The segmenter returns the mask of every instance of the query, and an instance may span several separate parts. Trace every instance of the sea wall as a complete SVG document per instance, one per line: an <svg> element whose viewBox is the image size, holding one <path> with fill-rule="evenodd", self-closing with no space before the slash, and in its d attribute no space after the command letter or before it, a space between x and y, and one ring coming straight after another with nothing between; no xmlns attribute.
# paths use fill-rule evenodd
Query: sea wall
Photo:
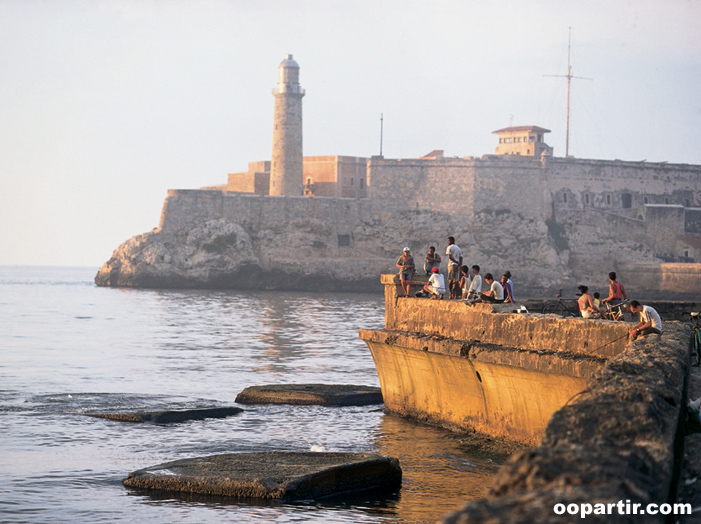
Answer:
<svg viewBox="0 0 701 524"><path fill-rule="evenodd" d="M663 335L642 337L595 372L582 393L556 412L548 423L540 446L514 454L500 470L487 497L467 504L462 510L443 518L443 524L506 523L512 524L571 522L583 518L581 511L589 511L585 522L658 523L667 522L667 516L648 512L647 504L673 503L675 499L684 422L689 358L690 325L677 322L665 322ZM556 514L554 507L559 504L561 510L571 504L579 504L578 515Z"/></svg>
<svg viewBox="0 0 701 524"><path fill-rule="evenodd" d="M427 333L458 340L478 340L483 343L539 351L554 351L593 356L608 357L616 355L625 349L627 326L619 322L600 320L595 322L581 318L563 319L554 315L529 314L525 315L495 314L494 312L515 310L518 306L507 304L494 306L487 304L468 306L461 301L437 301L406 299L399 297L401 290L397 276L384 274L381 279L385 287L385 329L392 331Z"/></svg>
<svg viewBox="0 0 701 524"><path fill-rule="evenodd" d="M516 306L512 304L494 305L487 304L467 305L461 301L435 300L399 296L399 281L395 275L383 275L382 281L385 286L386 312L385 330L360 330L360 336L369 346L377 369L386 408L395 413L454 429L476 431L533 445L538 443L552 414L585 389L588 378L610 358L624 351L629 326L622 323L561 318L553 315L512 313Z"/></svg>

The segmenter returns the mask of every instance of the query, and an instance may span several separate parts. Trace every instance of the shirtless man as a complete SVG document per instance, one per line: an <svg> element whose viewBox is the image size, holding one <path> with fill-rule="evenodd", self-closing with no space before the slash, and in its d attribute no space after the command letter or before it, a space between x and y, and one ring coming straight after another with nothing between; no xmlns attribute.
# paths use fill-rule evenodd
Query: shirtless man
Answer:
<svg viewBox="0 0 701 524"><path fill-rule="evenodd" d="M609 302L611 306L621 303L624 299L628 299L623 285L616 281L616 272L610 272L608 276L610 281L609 290L609 296L601 301L602 304Z"/></svg>

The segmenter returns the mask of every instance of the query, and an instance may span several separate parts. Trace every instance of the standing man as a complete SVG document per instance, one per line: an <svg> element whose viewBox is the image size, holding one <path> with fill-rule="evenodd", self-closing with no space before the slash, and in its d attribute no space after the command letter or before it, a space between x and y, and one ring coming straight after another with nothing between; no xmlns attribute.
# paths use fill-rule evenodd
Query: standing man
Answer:
<svg viewBox="0 0 701 524"><path fill-rule="evenodd" d="M427 275L432 273L433 268L439 268L441 261L441 257L435 251L435 246L430 246L428 252L425 257L424 270Z"/></svg>
<svg viewBox="0 0 701 524"><path fill-rule="evenodd" d="M634 341L638 336L642 336L653 333L661 334L662 328L662 323L659 315L653 307L641 305L638 301L634 300L630 303L630 309L631 313L640 313L640 322L629 331L629 343Z"/></svg>
<svg viewBox="0 0 701 524"><path fill-rule="evenodd" d="M449 298L460 298L459 279L460 281L460 268L462 265L463 258L461 249L455 244L455 240L453 236L449 236L448 239L448 246L446 250L446 254L449 258L448 265L449 295L450 294Z"/></svg>
<svg viewBox="0 0 701 524"><path fill-rule="evenodd" d="M624 287L616 280L617 276L615 272L610 272L608 276L610 281L609 290L609 296L601 301L602 304L607 302L611 305L615 305L621 303L624 299L628 299Z"/></svg>
<svg viewBox="0 0 701 524"><path fill-rule="evenodd" d="M396 264L396 267L400 268L399 274L402 288L404 291L404 296L409 296L410 283L413 277L415 270L415 264L409 247L405 247L403 251L403 255L399 258Z"/></svg>

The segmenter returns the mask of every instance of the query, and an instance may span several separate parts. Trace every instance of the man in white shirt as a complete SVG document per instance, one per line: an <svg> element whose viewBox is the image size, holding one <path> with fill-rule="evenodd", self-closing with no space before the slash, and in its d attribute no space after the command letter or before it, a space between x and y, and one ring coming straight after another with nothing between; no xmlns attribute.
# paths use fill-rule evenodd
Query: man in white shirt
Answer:
<svg viewBox="0 0 701 524"><path fill-rule="evenodd" d="M431 276L430 276L427 284L423 288L425 292L431 295L431 299L442 299L446 291L444 276L440 272L438 267L433 267Z"/></svg>
<svg viewBox="0 0 701 524"><path fill-rule="evenodd" d="M635 300L630 303L630 310L632 314L639 313L640 315L640 322L629 331L629 343L634 341L638 336L642 336L653 333L661 334L662 330L662 323L659 315L655 309L649 306L644 306Z"/></svg>
<svg viewBox="0 0 701 524"><path fill-rule="evenodd" d="M497 303L503 303L504 301L503 287L501 285L499 281L495 281L491 273L487 273L484 277L485 281L490 288L488 291L479 293L480 297L477 301Z"/></svg>
<svg viewBox="0 0 701 524"><path fill-rule="evenodd" d="M460 298L461 293L459 288L460 272L460 268L462 265L463 259L461 250L455 243L455 238L451 236L447 238L448 246L446 250L446 254L448 257L448 276L450 296L449 298Z"/></svg>
<svg viewBox="0 0 701 524"><path fill-rule="evenodd" d="M469 300L478 298L482 290L482 278L479 273L480 269L479 265L473 265L471 269L473 274L469 287L467 295L467 299Z"/></svg>

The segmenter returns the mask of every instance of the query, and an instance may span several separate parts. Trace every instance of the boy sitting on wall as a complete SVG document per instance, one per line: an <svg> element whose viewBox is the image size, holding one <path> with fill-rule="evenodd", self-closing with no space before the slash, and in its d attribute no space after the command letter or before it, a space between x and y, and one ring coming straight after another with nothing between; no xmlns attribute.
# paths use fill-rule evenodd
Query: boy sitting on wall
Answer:
<svg viewBox="0 0 701 524"><path fill-rule="evenodd" d="M443 296L446 292L445 282L444 277L439 271L439 267L433 267L432 272L427 284L423 287L424 291L429 294L431 299L443 299Z"/></svg>

